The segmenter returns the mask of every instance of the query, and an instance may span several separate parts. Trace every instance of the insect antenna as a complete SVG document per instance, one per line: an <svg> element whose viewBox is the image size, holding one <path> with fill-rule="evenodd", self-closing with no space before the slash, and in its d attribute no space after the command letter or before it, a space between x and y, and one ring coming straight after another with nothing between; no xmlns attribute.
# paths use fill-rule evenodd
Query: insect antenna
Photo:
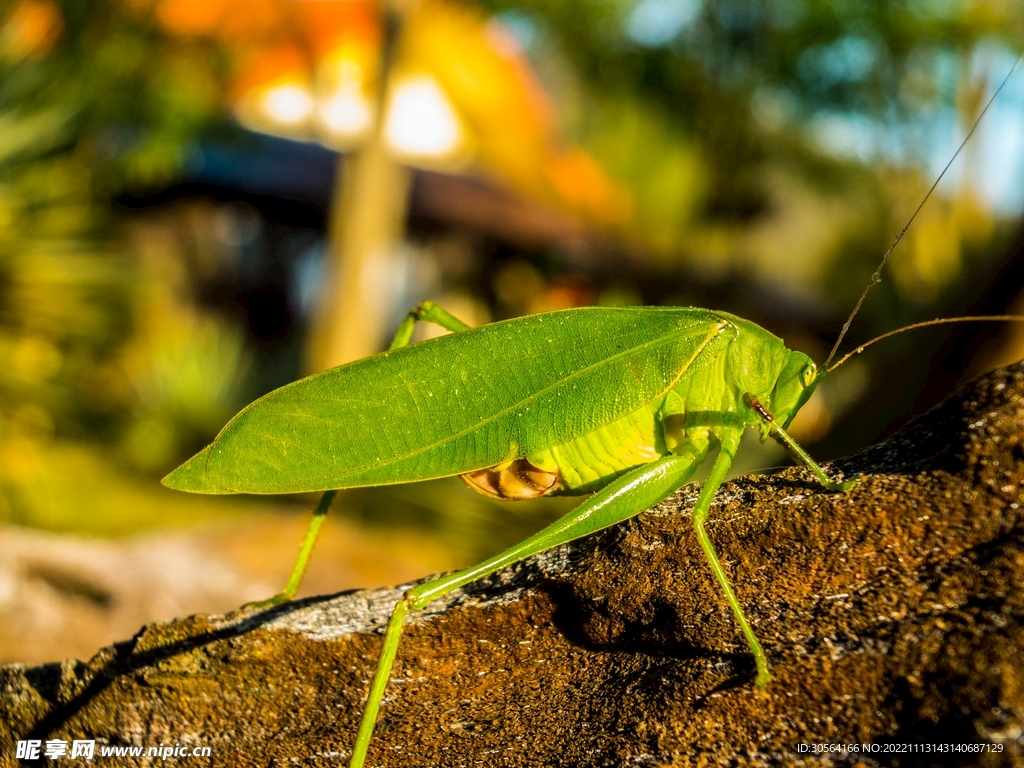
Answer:
<svg viewBox="0 0 1024 768"><path fill-rule="evenodd" d="M826 371L831 372L852 357L860 353L873 344L877 342L905 331L938 325L965 322L1024 322L1024 315L992 315L988 316L968 316L949 318L941 318L915 323L887 332L864 343L845 355L833 365L827 367Z"/></svg>
<svg viewBox="0 0 1024 768"><path fill-rule="evenodd" d="M830 371L839 365L829 367L830 362L836 354L855 317L858 313L871 289L881 281L881 275L894 250L906 234L918 214L922 209L946 173L970 139L991 106L1021 63L1024 58L1023 51L983 108L963 140L929 189L906 223L896 236L893 242L885 253L846 321L823 366ZM889 333L872 340L868 344L898 332L926 325L953 321L956 319L942 319L920 324L912 325ZM851 354L861 351L863 346ZM841 362L845 360L851 355L847 355Z"/></svg>

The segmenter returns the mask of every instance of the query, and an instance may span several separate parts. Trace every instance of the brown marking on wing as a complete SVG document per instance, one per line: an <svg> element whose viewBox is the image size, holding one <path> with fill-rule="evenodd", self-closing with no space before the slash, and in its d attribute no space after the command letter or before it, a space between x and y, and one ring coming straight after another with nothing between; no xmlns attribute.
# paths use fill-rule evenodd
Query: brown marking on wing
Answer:
<svg viewBox="0 0 1024 768"><path fill-rule="evenodd" d="M630 370L637 383L641 385L643 384L643 373L637 360L634 358L629 361Z"/></svg>

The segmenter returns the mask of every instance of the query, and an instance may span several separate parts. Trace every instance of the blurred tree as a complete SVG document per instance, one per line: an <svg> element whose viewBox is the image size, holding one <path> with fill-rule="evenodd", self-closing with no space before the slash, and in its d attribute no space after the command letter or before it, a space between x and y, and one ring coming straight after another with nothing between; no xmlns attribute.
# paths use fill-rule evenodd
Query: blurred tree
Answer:
<svg viewBox="0 0 1024 768"><path fill-rule="evenodd" d="M949 138L940 147L929 133L957 127L940 123L954 110L962 124L972 121L992 75L1002 76L1013 57L998 56L1000 44L1016 51L1024 41L1020 0L988 0L976 3L905 2L884 4L828 3L794 0L766 4L737 0L638 0L631 2L547 2L487 0L486 5L525 30L535 56L550 56L552 46L596 99L575 119L577 133L596 138L604 148L618 141L618 154L631 156L617 160L635 188L650 183L649 157L673 145L698 145L701 175L698 216L706 220L750 222L773 204L771 165L785 164L821 190L864 182L863 162L873 161L917 171L945 161L953 150ZM662 125L660 142L648 139ZM675 250L692 250L683 242L676 242ZM914 199L918 189L902 193Z"/></svg>
<svg viewBox="0 0 1024 768"><path fill-rule="evenodd" d="M507 312L585 302L647 301L716 305L763 321L814 351L816 329L833 332L877 259L930 182L935 162L951 154L950 137L972 117L1006 50L1023 40L1021 0L982 0L969 4L918 2L875 5L788 0L766 4L744 0L484 1L475 6L436 1L419 3L395 43L393 92L385 93L380 54L385 31L377 3L333 0L19 0L3 10L0 48L0 348L15 364L0 377L4 434L102 435L139 466L158 467L230 416L245 355L239 332L195 308L185 248L131 262L109 236L118 217L107 201L122 190L158 187L175 176L201 128L233 108L241 119L344 149L358 147L377 124L376 141L413 141L386 163L401 178L401 163L425 164L426 140L461 135L461 148L433 161L449 171L471 167L527 195L599 223L622 236L630 259L596 266L581 255L548 266L538 254L519 255L483 273L489 284L478 288ZM945 302L964 285L969 263L1007 229L968 173L951 196L927 209L856 330L861 339ZM434 112L405 133L375 118L374 99L391 98L397 111L400 92ZM401 228L404 183L383 196L399 203L387 226ZM856 403L856 381L830 407ZM607 180L603 167L629 192Z"/></svg>
<svg viewBox="0 0 1024 768"><path fill-rule="evenodd" d="M240 0L158 0L156 17L172 32L217 40L230 51L234 66L233 109L242 123L254 129L300 139L315 139L348 153L339 159L339 185L331 206L328 266L310 345L309 366L318 370L379 351L393 309L388 281L402 246L410 185L409 167L482 173L534 200L604 226L627 219L629 196L610 182L593 159L563 139L553 106L536 80L513 35L472 6L440 0L415 3L362 0L270 0L242 13Z"/></svg>
<svg viewBox="0 0 1024 768"><path fill-rule="evenodd" d="M219 56L210 48L169 38L139 8L120 2L21 0L0 13L0 357L7 362L0 370L0 515L28 522L34 514L25 485L37 477L42 448L54 437L119 448L129 461L147 469L159 468L217 428L239 403L232 387L241 360L240 333L195 310L185 294L189 284L131 259L113 232L118 218L109 200L124 189L165 184L177 174L198 129L219 112L223 97ZM149 424L147 439L139 430ZM154 439L162 429L163 445Z"/></svg>

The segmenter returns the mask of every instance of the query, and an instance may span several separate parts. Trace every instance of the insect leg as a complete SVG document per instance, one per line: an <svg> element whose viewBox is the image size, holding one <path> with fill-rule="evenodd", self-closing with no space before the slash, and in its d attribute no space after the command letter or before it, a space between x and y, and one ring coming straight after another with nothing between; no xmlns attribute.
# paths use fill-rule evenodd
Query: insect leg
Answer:
<svg viewBox="0 0 1024 768"><path fill-rule="evenodd" d="M316 541L323 523L336 491L332 490L326 492L321 496L300 547L299 553L288 581L283 591L266 600L248 603L244 607L263 608L279 604L291 600L297 592L303 578Z"/></svg>
<svg viewBox="0 0 1024 768"><path fill-rule="evenodd" d="M796 441L786 433L784 429L776 422L772 414L752 395L748 393L744 396L747 403L754 411L768 426L770 430L795 458L809 468L815 475L826 490L840 492L846 492L852 489L858 482L858 478L852 478L843 482L837 482L831 479L824 471Z"/></svg>
<svg viewBox="0 0 1024 768"><path fill-rule="evenodd" d="M754 656L757 672L755 683L762 689L771 678L768 669L767 658L756 635L746 617L718 557L712 542L705 529L705 523L713 500L730 467L738 446L742 430L719 435L721 442L721 448L707 479L704 484L699 495L692 514L693 523L698 539L713 572L722 589L745 638Z"/></svg>
<svg viewBox="0 0 1024 768"><path fill-rule="evenodd" d="M262 608L286 602L294 597L304 576L313 549L328 510L337 491L332 490L324 493L315 510L301 545L298 556L286 586L282 592L267 600L245 604L248 607ZM424 301L407 314L391 344L390 349L406 346L409 342L415 323L419 321L433 322L452 332L466 330L470 327L431 301Z"/></svg>
<svg viewBox="0 0 1024 768"><path fill-rule="evenodd" d="M530 556L605 528L629 518L663 500L689 479L698 463L691 457L667 456L631 471L616 480L558 520L522 542L479 564L410 589L395 607L388 624L350 761L349 768L362 768L379 709L397 650L406 613L423 608L431 602L453 590Z"/></svg>
<svg viewBox="0 0 1024 768"><path fill-rule="evenodd" d="M416 322L419 321L432 322L450 331L455 332L467 330L469 326L456 318L438 305L428 299L411 310L401 324L388 350L393 350L408 345Z"/></svg>

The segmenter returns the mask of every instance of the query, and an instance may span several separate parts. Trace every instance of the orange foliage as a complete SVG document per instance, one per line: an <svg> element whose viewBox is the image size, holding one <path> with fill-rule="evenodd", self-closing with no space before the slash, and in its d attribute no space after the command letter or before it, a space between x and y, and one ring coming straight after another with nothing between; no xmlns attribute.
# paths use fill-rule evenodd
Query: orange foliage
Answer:
<svg viewBox="0 0 1024 768"><path fill-rule="evenodd" d="M630 206L629 195L612 183L591 158L577 148L563 149L555 109L514 38L500 24L484 19L477 11L445 0L424 0L406 22L398 67L427 72L436 77L473 133L479 163L516 190L542 202L573 211L601 224L617 224L628 218Z"/></svg>
<svg viewBox="0 0 1024 768"><path fill-rule="evenodd" d="M252 41L270 38L280 35L290 27L291 3L285 3L280 0L159 0L156 7L156 19L169 31L176 34L209 36L226 42Z"/></svg>
<svg viewBox="0 0 1024 768"><path fill-rule="evenodd" d="M178 34L207 36L228 43L252 43L275 44L287 40L307 46L315 57L323 56L340 42L353 39L378 41L379 35L379 14L376 4L366 0L207 0L157 0L156 18L169 31Z"/></svg>
<svg viewBox="0 0 1024 768"><path fill-rule="evenodd" d="M13 8L0 27L0 54L12 59L37 58L44 56L52 47L63 31L63 23L58 6L49 0L22 0Z"/></svg>
<svg viewBox="0 0 1024 768"><path fill-rule="evenodd" d="M512 35L497 22L487 20L479 11L447 0L423 0L405 19L393 69L400 74L428 74L438 81L468 130L478 164L512 188L535 200L574 212L602 225L620 224L629 216L630 202L627 194L604 175L598 165L580 149L563 146L555 109ZM363 90L374 81L382 33L381 8L370 0L155 0L157 19L173 33L208 36L221 41L234 51L237 69L235 99L282 82L304 83L312 92L316 78L325 76L324 62L352 60L363 74ZM318 88L334 86L320 81Z"/></svg>
<svg viewBox="0 0 1024 768"><path fill-rule="evenodd" d="M562 152L549 155L542 166L545 175L559 195L575 210L586 213L589 218L601 224L616 225L626 223L631 213L632 201L628 193L610 180L593 158L578 148L573 148Z"/></svg>
<svg viewBox="0 0 1024 768"><path fill-rule="evenodd" d="M223 43L233 52L237 73L232 91L236 97L260 87L286 81L311 81L317 63L344 47L377 49L380 39L380 16L376 3L368 0L186 0L157 0L156 17L166 29L176 34L210 37Z"/></svg>
<svg viewBox="0 0 1024 768"><path fill-rule="evenodd" d="M318 59L328 55L341 45L350 44L369 44L376 48L380 43L381 31L380 14L376 3L365 0L304 0L297 5L297 20L314 54Z"/></svg>
<svg viewBox="0 0 1024 768"><path fill-rule="evenodd" d="M244 64L235 80L232 90L234 97L240 97L260 87L287 81L304 81L309 79L311 64L308 52L296 44L283 43L275 45L257 48L247 55L239 55Z"/></svg>

